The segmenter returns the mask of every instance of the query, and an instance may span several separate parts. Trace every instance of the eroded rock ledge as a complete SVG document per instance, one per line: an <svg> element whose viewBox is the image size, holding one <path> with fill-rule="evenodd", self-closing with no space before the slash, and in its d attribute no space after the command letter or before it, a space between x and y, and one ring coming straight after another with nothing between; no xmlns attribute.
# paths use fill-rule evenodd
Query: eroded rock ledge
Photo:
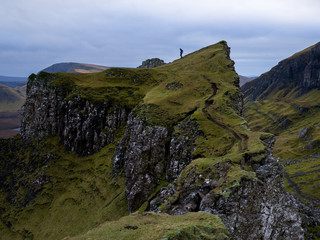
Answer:
<svg viewBox="0 0 320 240"><path fill-rule="evenodd" d="M227 183L230 174L238 174L234 171L245 171L238 168L231 160L223 158L215 163L211 169L204 167L202 163L186 167L192 160L192 145L201 132L197 130L197 125L188 118L177 127L181 130L171 134L165 127L151 126L144 122L138 117L131 113L128 122L126 132L121 142L117 145L114 163L114 174L118 173L123 169L126 176L126 191L128 202L128 207L130 211L136 210L150 197L150 193L165 179L171 183L161 189L150 199L146 211L164 212L174 215L192 212L203 211L220 216L232 235L234 239L304 239L304 232L301 226L301 219L298 212L298 205L294 197L287 193L284 188L283 177L283 168L272 155L273 141L269 138L266 158L254 166L255 171L231 183ZM187 131L181 133L182 128Z"/></svg>

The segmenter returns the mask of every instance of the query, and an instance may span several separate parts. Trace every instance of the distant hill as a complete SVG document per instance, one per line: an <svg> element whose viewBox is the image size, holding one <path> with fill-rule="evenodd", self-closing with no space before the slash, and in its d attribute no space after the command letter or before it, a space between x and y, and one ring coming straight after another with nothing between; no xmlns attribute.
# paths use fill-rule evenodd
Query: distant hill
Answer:
<svg viewBox="0 0 320 240"><path fill-rule="evenodd" d="M27 77L18 77L4 76L0 75L0 81L3 82L24 82L26 83L28 79Z"/></svg>
<svg viewBox="0 0 320 240"><path fill-rule="evenodd" d="M281 158L282 163L286 166L286 184L289 191L293 192L301 199L307 202L311 202L315 205L320 206L320 183L319 176L315 177L315 173L320 171L320 43L316 44L289 57L280 62L268 72L242 86L242 90L245 98L245 109L244 113L249 126L252 130L270 132L276 135L276 141L274 149L274 155Z"/></svg>
<svg viewBox="0 0 320 240"><path fill-rule="evenodd" d="M62 72L67 73L90 73L99 72L107 69L110 67L95 65L91 64L79 63L70 62L66 63L59 63L51 65L51 66L44 69L42 71L50 73Z"/></svg>
<svg viewBox="0 0 320 240"><path fill-rule="evenodd" d="M8 86L14 88L18 86L22 86L26 84L28 79L27 77L14 77L4 76L0 76L0 84Z"/></svg>
<svg viewBox="0 0 320 240"><path fill-rule="evenodd" d="M14 112L20 109L20 108L24 101L25 97L25 93L23 92L24 90L20 88L19 90L14 88L13 88L0 84L0 108L1 112Z"/></svg>
<svg viewBox="0 0 320 240"><path fill-rule="evenodd" d="M248 77L240 75L239 74L240 86L242 86L246 83L256 78L257 77Z"/></svg>

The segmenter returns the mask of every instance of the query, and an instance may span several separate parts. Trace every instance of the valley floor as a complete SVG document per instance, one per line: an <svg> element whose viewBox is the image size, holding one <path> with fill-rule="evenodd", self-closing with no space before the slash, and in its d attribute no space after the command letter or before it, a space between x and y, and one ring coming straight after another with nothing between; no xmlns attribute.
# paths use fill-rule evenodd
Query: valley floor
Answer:
<svg viewBox="0 0 320 240"><path fill-rule="evenodd" d="M0 112L0 138L8 138L12 137L16 135L21 131L19 131L20 125L20 116L19 112Z"/></svg>

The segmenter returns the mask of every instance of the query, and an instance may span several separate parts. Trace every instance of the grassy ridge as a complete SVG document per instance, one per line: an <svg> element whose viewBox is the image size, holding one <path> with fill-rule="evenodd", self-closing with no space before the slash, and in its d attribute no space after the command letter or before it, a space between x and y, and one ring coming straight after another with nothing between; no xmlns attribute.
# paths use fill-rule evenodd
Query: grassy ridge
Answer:
<svg viewBox="0 0 320 240"><path fill-rule="evenodd" d="M39 81L49 88L58 88L66 94L66 100L70 100L77 96L87 99L93 104L103 102L131 109L148 124L165 126L170 130L188 116L197 121L203 134L196 141L196 147L193 154L194 162L184 170L188 172L194 166L200 166L204 172L215 163L228 161L232 163L232 168L225 181L217 191L225 196L243 178L255 180L251 165L265 158L266 148L262 140L271 136L248 130L246 122L239 114L236 103L240 94L237 75L234 70L232 61L229 57L229 49L224 41L188 55L172 63L153 69L112 68L102 72L89 74L49 73L42 72L37 75L30 75L29 85L34 81ZM80 234L93 228L105 221L115 220L127 214L127 205L125 196L124 175L111 179L112 163L115 145L121 138L124 132L124 127L118 133L115 141L102 149L99 153L85 157L80 157L73 153L66 152L63 146L59 145L57 138L48 138L21 152L27 152L16 157L3 153L4 159L9 162L18 157L22 167L6 178L5 184L9 186L11 180L15 181L13 197L14 203L9 204L5 191L1 194L0 209L5 209L1 213L1 221L7 225L0 225L1 232L8 239L13 236L38 239L57 239ZM151 215L142 217L137 229L145 229L146 233L157 233L156 238L161 236L170 239L181 239L195 232L204 234L217 233L218 239L225 239L225 230L215 216L199 214L176 217L170 217L166 215ZM136 214L115 222L110 222L78 238L81 239L91 238L104 239L106 234L114 234L115 239L122 239L131 234L140 232L129 228L124 230L123 224L134 221L140 221L140 216ZM34 180L41 175L47 176L51 180L37 190L33 200L24 205L29 191L28 186L34 186ZM210 227L206 223L197 228L200 218L208 219ZM22 171L24 164L33 167L32 171ZM148 227L143 221L151 222ZM167 223L172 223L172 228L168 227ZM195 223L197 227L190 227ZM245 158L247 162L241 162Z"/></svg>

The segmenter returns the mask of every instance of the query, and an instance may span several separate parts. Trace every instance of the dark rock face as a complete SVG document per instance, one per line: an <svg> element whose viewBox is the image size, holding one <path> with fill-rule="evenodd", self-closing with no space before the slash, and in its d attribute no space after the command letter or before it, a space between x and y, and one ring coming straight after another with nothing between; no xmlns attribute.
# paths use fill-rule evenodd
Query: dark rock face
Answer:
<svg viewBox="0 0 320 240"><path fill-rule="evenodd" d="M151 126L145 123L133 113L130 113L125 134L121 141L116 145L115 156L113 164L113 175L117 174L123 169L126 176L126 192L129 210L133 211L140 207L142 203L148 199L150 191L156 188L160 181L165 179L171 181L178 177L181 172L192 160L192 154L195 149L195 140L202 134L196 121L190 119L189 117L177 125L171 137L166 127L158 126Z"/></svg>
<svg viewBox="0 0 320 240"><path fill-rule="evenodd" d="M59 134L61 142L66 146L69 151L75 151L81 155L87 155L99 151L104 146L110 143L114 140L114 134L115 130L125 123L127 118L127 113L126 109L122 109L115 107L108 106L108 103L103 103L96 106L89 103L89 101L77 97L74 101L64 101L61 107L62 111L61 112L60 123L59 128L60 132Z"/></svg>
<svg viewBox="0 0 320 240"><path fill-rule="evenodd" d="M126 194L128 202L128 207L130 211L137 210L148 197L149 192L156 187L165 171L166 159L166 144L168 133L167 129L165 127L155 126L147 126L138 116L137 118L132 112L129 117L125 134L121 141L116 147L113 168L114 174L118 173L123 167L126 177Z"/></svg>
<svg viewBox="0 0 320 240"><path fill-rule="evenodd" d="M293 197L285 192L282 179L279 170L279 166L275 166L272 162L270 162L258 168L256 172L258 179L262 182L256 182L244 180L240 183L240 187L235 191L226 199L212 195L207 195L200 204L200 209L220 215L228 228L229 228L233 235L240 239L304 239L302 230L300 217L298 213L298 205Z"/></svg>
<svg viewBox="0 0 320 240"><path fill-rule="evenodd" d="M60 88L48 87L47 84L40 79L38 79L28 83L27 96L26 102L22 111L22 116L21 133L25 141L29 142L36 137L40 139L48 135L59 135L60 140L66 147L70 151L74 151L81 155L87 155L98 151L104 146L110 143L114 140L114 134L115 130L125 123L127 119L128 111L124 108L118 108L107 103L93 104L79 96L74 97L72 100L66 100L67 93Z"/></svg>
<svg viewBox="0 0 320 240"><path fill-rule="evenodd" d="M165 64L167 64L164 61L158 58L151 58L153 59L148 59L142 62L142 66L141 64L138 68L152 68L164 65Z"/></svg>
<svg viewBox="0 0 320 240"><path fill-rule="evenodd" d="M204 134L199 130L199 124L194 120L188 118L176 126L176 129L172 135L170 142L169 159L167 169L166 179L169 181L176 179L184 168L192 161L192 154L195 149L195 140L200 136Z"/></svg>
<svg viewBox="0 0 320 240"><path fill-rule="evenodd" d="M297 210L298 206L294 198L284 190L283 177L283 168L271 154L272 144L270 142L268 158L259 165L255 166L256 180L242 178L238 186L233 187L227 195L219 194L215 190L227 176L231 169L232 162L227 160L220 162L215 165L218 176L214 179L198 179L204 177L193 171L194 175L188 177L188 181L182 183L179 187L174 183L168 185L160 190L154 198L150 200L148 210L159 212L165 211L171 214L184 214L188 212L201 211L219 215L235 239L303 239L303 231L301 227L301 220ZM114 174L118 173L123 169L126 176L126 193L128 201L128 207L130 211L137 210L149 197L151 192L163 179L165 171L166 181L171 182L179 178L182 171L192 160L192 153L194 149L194 142L201 133L196 122L188 118L183 121L175 127L175 131L171 135L165 127L155 126L149 126L132 112L129 116L126 132L124 136L117 146L113 166ZM203 182L198 186L196 182ZM161 207L165 204L165 208Z"/></svg>
<svg viewBox="0 0 320 240"><path fill-rule="evenodd" d="M320 88L320 42L308 50L297 54L291 57L280 62L277 66L273 67L270 71L262 75L254 80L249 82L242 86L242 90L248 100L253 100L262 99L266 96L272 91L277 88L282 89L290 85L292 89L295 87L299 87L302 93L308 91L313 88Z"/></svg>
<svg viewBox="0 0 320 240"><path fill-rule="evenodd" d="M283 177L283 168L270 153L265 162L256 169L256 180L242 178L238 185L232 188L230 194L225 195L219 194L215 191L217 187L226 177L231 168L232 163L228 160L214 164L219 175L217 179L204 179L200 185L195 184L204 176L197 175L195 170L193 176L188 176L188 181L184 182L180 186L179 190L172 184L160 190L159 194L150 203L150 210L157 211L165 211L174 214L182 214L195 211L204 211L210 213L219 215L228 228L234 239L304 239L303 235L304 233L301 227L301 220L298 211L298 205L295 199L284 190ZM162 203L166 203L166 210L160 207Z"/></svg>

